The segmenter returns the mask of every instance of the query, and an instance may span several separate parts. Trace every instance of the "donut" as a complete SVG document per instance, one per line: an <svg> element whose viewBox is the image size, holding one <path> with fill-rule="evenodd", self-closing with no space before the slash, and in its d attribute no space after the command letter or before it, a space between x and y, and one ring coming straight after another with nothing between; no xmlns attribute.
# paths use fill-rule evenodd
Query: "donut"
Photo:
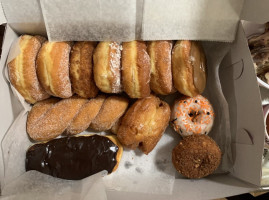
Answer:
<svg viewBox="0 0 269 200"><path fill-rule="evenodd" d="M28 148L25 161L26 171L35 170L58 178L72 180L79 180L104 170L106 170L110 173L114 172L118 167L123 151L122 147L115 136L83 135L84 136L71 137L67 137L56 139L43 143L36 144Z"/></svg>
<svg viewBox="0 0 269 200"><path fill-rule="evenodd" d="M167 95L173 92L174 91L173 87L172 78L171 59L172 47L172 41L152 41L148 43L148 50L147 48L150 57L151 69L151 73L150 86L151 90L155 92L157 94L163 95Z"/></svg>
<svg viewBox="0 0 269 200"><path fill-rule="evenodd" d="M123 90L132 98L142 98L146 97L150 95L150 58L146 50L147 50L146 43L142 41L133 41L129 42L123 42L122 47L122 76Z"/></svg>
<svg viewBox="0 0 269 200"><path fill-rule="evenodd" d="M152 151L159 141L168 125L171 113L169 105L166 102L162 101L157 97L153 95L148 96L150 97L143 98L138 100L128 109L126 113L123 117L120 123L119 127L117 131L117 136L119 140L125 147L133 149L139 147L144 154L148 154Z"/></svg>
<svg viewBox="0 0 269 200"><path fill-rule="evenodd" d="M188 41L177 41L173 49L172 54L172 72L174 87L181 93L187 96L193 97L203 92L205 88L206 84L206 58L202 46L198 42L194 41Z"/></svg>
<svg viewBox="0 0 269 200"><path fill-rule="evenodd" d="M53 96L63 98L67 98L72 96L71 83L69 76L69 56L71 48L70 43L66 42L45 42L42 46L38 54L37 61L37 73L40 83L43 87L47 93Z"/></svg>
<svg viewBox="0 0 269 200"><path fill-rule="evenodd" d="M98 92L98 89L95 84L93 76L93 60L92 62L94 47L95 49L96 43L94 42L76 42L73 46L71 51L70 60L70 76L73 92L80 96L84 98L92 98L96 96Z"/></svg>
<svg viewBox="0 0 269 200"><path fill-rule="evenodd" d="M67 128L74 118L78 113L81 108L87 101L87 99L76 97L71 97L73 98L65 99L61 100L56 98L52 98L41 101L35 104L34 105L28 114L26 128L29 137L36 141L44 141L52 139L62 134Z"/></svg>
<svg viewBox="0 0 269 200"><path fill-rule="evenodd" d="M96 117L100 111L104 102L106 98L106 96L104 95L100 95L95 98L93 98L89 100L83 105L79 111L79 112L71 122L65 131L65 134L70 135L74 135L82 132L88 128L92 122Z"/></svg>
<svg viewBox="0 0 269 200"><path fill-rule="evenodd" d="M97 86L102 92L109 93L117 93L121 92L121 67L120 63L121 55L121 46L116 42L100 42L97 46L94 52L93 58L94 64L94 79Z"/></svg>
<svg viewBox="0 0 269 200"><path fill-rule="evenodd" d="M204 97L200 95L197 96L192 98L190 97L185 97L179 100L176 100L173 107L171 117L171 122L172 126L176 132L177 132L183 137L188 136L194 134L208 134L210 131L213 125L214 119L214 112L212 107L209 101Z"/></svg>
<svg viewBox="0 0 269 200"><path fill-rule="evenodd" d="M40 36L21 35L19 38L18 44L12 46L12 48L19 48L20 52L15 58L8 63L8 69L10 81L15 88L24 98L28 103L33 104L38 101L46 99L50 96L39 83L36 72L36 58L39 51L43 43L46 39Z"/></svg>
<svg viewBox="0 0 269 200"><path fill-rule="evenodd" d="M205 177L214 172L218 167L221 161L221 151L216 142L206 135L192 135L184 138L179 143L172 151L172 161L174 166L179 173L188 178L196 179Z"/></svg>
<svg viewBox="0 0 269 200"><path fill-rule="evenodd" d="M106 98L98 114L93 120L90 125L90 129L91 128L98 131L103 131L110 130L112 127L125 112L128 106L129 101L128 100L127 98L120 96L108 96L110 97Z"/></svg>

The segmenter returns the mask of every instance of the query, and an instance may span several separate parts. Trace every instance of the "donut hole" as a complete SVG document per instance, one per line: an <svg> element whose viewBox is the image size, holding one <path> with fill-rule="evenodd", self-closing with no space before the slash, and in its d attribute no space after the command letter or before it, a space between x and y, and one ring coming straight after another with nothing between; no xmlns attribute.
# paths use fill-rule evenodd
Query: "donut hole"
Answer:
<svg viewBox="0 0 269 200"><path fill-rule="evenodd" d="M189 117L190 117L192 122L197 122L198 120L198 116L202 115L201 114L201 112L200 111L196 111L192 110L192 111L188 113Z"/></svg>

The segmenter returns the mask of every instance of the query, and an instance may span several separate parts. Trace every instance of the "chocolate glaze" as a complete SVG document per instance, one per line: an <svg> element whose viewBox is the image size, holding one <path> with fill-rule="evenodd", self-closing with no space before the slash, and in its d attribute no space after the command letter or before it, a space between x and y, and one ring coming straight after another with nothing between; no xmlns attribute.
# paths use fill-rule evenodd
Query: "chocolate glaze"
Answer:
<svg viewBox="0 0 269 200"><path fill-rule="evenodd" d="M52 140L46 143L41 143L31 146L28 150L26 154L26 171L32 170L36 170L49 175L60 178L72 180L79 180L106 169L110 174L117 163L116 157L118 150L118 146L112 142L109 138L102 136L94 135L90 136L68 137L57 139Z"/></svg>

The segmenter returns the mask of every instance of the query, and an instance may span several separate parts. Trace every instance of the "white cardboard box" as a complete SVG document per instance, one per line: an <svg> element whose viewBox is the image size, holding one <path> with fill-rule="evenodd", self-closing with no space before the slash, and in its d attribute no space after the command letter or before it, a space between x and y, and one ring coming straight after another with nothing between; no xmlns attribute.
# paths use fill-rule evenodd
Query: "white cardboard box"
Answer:
<svg viewBox="0 0 269 200"><path fill-rule="evenodd" d="M235 38L232 44L232 48L225 57L221 64L219 73L221 86L225 97L228 103L233 146L234 164L229 174L214 175L200 180L176 179L172 195L160 195L111 191L107 191L107 199L114 199L150 199L212 199L244 193L260 189L264 135L264 127L260 94L252 61L243 29L241 24L238 19L239 26L236 30ZM23 108L14 97L3 75L3 71L10 47L14 39L18 37L18 33L44 33L45 27L42 17L41 9L38 0L31 0L37 5L36 10L32 11L36 17L29 23L27 23L27 13L19 13L19 9L15 9L14 14L11 9L0 13L0 22L5 24L6 18L12 21L7 20L6 32L4 38L2 54L0 65L2 73L0 77L0 106L1 114L0 118L1 124L0 141L8 129ZM268 2L264 0L257 2L245 0L241 18L251 21L264 22L269 21L269 15L264 8L268 7ZM15 19L26 17L19 22L13 21L12 14L16 15ZM3 163L0 155L0 169L3 169ZM3 178L3 170L1 170L0 178ZM21 8L19 4L17 8Z"/></svg>

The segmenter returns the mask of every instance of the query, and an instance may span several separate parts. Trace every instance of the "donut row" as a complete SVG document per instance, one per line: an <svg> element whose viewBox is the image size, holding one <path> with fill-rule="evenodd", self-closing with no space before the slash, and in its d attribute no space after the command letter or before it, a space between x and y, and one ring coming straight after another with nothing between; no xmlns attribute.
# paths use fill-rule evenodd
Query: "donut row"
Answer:
<svg viewBox="0 0 269 200"><path fill-rule="evenodd" d="M23 35L19 38L19 42L12 47L19 48L20 52L8 65L10 80L12 84L23 97L31 104L48 98L52 96L63 98L70 98L74 93L84 98L92 98L97 96L99 90L105 93L119 93L123 91L127 93L130 98L143 98L150 95L151 90L157 94L166 95L178 91L183 94L191 97L202 93L206 84L206 61L203 49L199 43L194 41L177 41L174 46L172 41L152 41L148 42L140 41L123 42L122 44L115 42L48 42L45 38L38 36Z"/></svg>
<svg viewBox="0 0 269 200"><path fill-rule="evenodd" d="M97 95L97 97L90 100L76 96L67 99L51 98L38 102L33 106L27 117L27 125L26 127L29 137L36 141L46 141L55 138L64 133L66 135L74 135L82 132L89 127L97 131L106 131L111 129L125 112L128 106L128 99L124 97L114 95L114 96Z"/></svg>

